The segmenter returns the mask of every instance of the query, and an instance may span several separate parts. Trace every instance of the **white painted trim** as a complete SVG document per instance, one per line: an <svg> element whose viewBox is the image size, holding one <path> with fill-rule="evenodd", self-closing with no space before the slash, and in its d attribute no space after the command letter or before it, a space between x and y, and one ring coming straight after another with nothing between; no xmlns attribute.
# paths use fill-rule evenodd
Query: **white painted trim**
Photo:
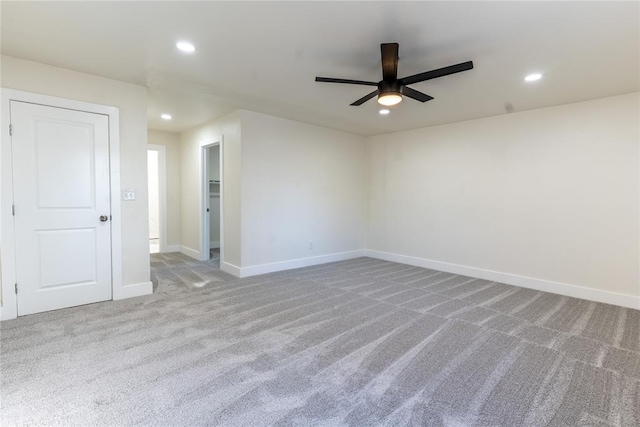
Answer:
<svg viewBox="0 0 640 427"><path fill-rule="evenodd" d="M0 147L0 262L2 268L1 278L2 304L0 320L17 318L17 302L14 290L16 280L14 227L11 212L13 201L13 192L11 138L9 134L10 114L10 100L106 115L109 119L110 188L111 208L111 257L112 279L112 299L121 299L123 294L122 251L122 235L120 189L120 141L119 108L10 89L0 88L0 110L1 114Z"/></svg>
<svg viewBox="0 0 640 427"><path fill-rule="evenodd" d="M220 241L210 241L209 244L210 249L217 248L221 247L220 246Z"/></svg>
<svg viewBox="0 0 640 427"><path fill-rule="evenodd" d="M636 309L640 309L640 297L583 287L581 286L539 279L507 273L427 259L372 250L366 250L365 255L369 257L452 273L488 280L531 289L582 299L620 306Z"/></svg>
<svg viewBox="0 0 640 427"><path fill-rule="evenodd" d="M10 117L10 104L11 94L5 89L0 89L1 102L0 109L1 126L0 135L0 264L2 268L0 281L1 285L1 292L2 310L0 314L0 320L12 319L17 317L17 299L13 287L16 281L14 223L11 211L13 202L12 160L11 137L9 133Z"/></svg>
<svg viewBox="0 0 640 427"><path fill-rule="evenodd" d="M146 282L142 283L123 286L122 289L117 298L115 296L113 300L118 300L147 295L152 294L153 290L153 286L152 282Z"/></svg>
<svg viewBox="0 0 640 427"><path fill-rule="evenodd" d="M181 253L195 259L195 260L200 261L200 252L198 251L183 245L181 245L179 251Z"/></svg>
<svg viewBox="0 0 640 427"><path fill-rule="evenodd" d="M218 139L201 141L199 144L200 148L199 152L200 160L200 197L199 206L200 210L199 221L200 245L199 260L205 261L210 259L210 242L209 221L207 217L206 206L206 202L209 198L208 167L208 162L207 149L216 146L220 146L219 160L220 180L220 252L221 266L224 259L224 253L223 249L224 241L224 217L223 213L224 203L224 174L223 163L224 153L223 149L224 145L224 139L222 135Z"/></svg>
<svg viewBox="0 0 640 427"><path fill-rule="evenodd" d="M168 231L167 220L167 174L166 151L166 146L155 144L147 144L147 150L156 151L158 152L158 174L159 181L158 185L159 197L159 215L160 219L159 232L159 249L160 253L166 252Z"/></svg>
<svg viewBox="0 0 640 427"><path fill-rule="evenodd" d="M114 113L109 115L110 165L110 173L111 223L112 287L112 299L120 299L121 292L123 287L122 230L121 195L120 164L120 136L119 109L114 107L108 107L114 110Z"/></svg>
<svg viewBox="0 0 640 427"><path fill-rule="evenodd" d="M274 272L299 268L310 266L351 259L365 256L364 250L354 250L356 251L351 251L311 257L297 259L273 263L244 267L240 268L240 277L242 278L269 273Z"/></svg>
<svg viewBox="0 0 640 427"><path fill-rule="evenodd" d="M180 252L180 245L167 245L165 249L165 253L169 253Z"/></svg>
<svg viewBox="0 0 640 427"><path fill-rule="evenodd" d="M241 276L241 268L237 266L227 262L221 262L220 267L221 265L221 270L236 277L240 278Z"/></svg>
<svg viewBox="0 0 640 427"><path fill-rule="evenodd" d="M219 224L220 232L220 240L218 245L220 256L220 263L224 262L224 205L225 201L224 197L225 193L224 164L224 150L225 146L224 139L224 134L220 138L219 166L220 176L220 226Z"/></svg>

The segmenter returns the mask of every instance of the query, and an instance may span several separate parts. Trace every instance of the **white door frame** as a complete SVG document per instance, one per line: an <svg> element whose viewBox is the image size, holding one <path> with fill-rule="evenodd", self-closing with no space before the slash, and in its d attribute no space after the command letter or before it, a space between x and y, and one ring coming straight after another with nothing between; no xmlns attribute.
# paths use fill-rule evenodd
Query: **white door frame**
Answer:
<svg viewBox="0 0 640 427"><path fill-rule="evenodd" d="M159 194L159 215L160 219L159 230L159 249L161 253L166 252L167 242L167 219L166 215L167 211L167 183L166 150L166 146L157 144L147 144L147 151L158 151L158 164L159 186L158 190Z"/></svg>
<svg viewBox="0 0 640 427"><path fill-rule="evenodd" d="M218 140L210 141L204 141L200 143L200 201L199 205L200 211L200 228L200 260L205 261L210 259L210 248L209 223L206 210L207 202L209 197L208 168L208 162L207 149L215 146L219 146L220 179L220 265L222 265L224 258L224 166L224 138L220 137Z"/></svg>
<svg viewBox="0 0 640 427"><path fill-rule="evenodd" d="M10 101L17 101L106 115L109 120L110 189L111 213L111 248L112 294L114 300L125 298L126 294L123 288L122 267L122 235L120 191L120 164L119 109L115 107L89 103L10 89L0 88L0 111L1 115L0 148L0 265L1 299L0 320L17 318L17 300L15 292L16 276L14 220L12 215L13 197L13 188L11 138L9 128L10 122Z"/></svg>

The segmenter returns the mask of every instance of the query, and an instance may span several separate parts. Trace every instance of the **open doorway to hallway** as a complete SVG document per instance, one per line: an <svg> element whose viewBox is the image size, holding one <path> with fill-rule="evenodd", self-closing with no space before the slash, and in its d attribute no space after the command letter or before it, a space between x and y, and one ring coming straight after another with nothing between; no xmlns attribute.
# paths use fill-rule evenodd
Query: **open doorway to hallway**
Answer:
<svg viewBox="0 0 640 427"><path fill-rule="evenodd" d="M151 254L156 253L164 252L166 245L166 146L149 144L147 152L148 172L149 236L149 249Z"/></svg>
<svg viewBox="0 0 640 427"><path fill-rule="evenodd" d="M149 212L149 235L150 253L160 253L160 237L159 198L158 160L158 152L153 150L148 150L148 190Z"/></svg>

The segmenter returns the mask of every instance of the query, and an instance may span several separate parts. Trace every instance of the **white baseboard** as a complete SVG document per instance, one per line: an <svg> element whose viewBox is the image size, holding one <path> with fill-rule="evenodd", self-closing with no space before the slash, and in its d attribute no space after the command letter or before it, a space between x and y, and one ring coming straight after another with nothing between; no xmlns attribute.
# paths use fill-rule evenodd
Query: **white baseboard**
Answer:
<svg viewBox="0 0 640 427"><path fill-rule="evenodd" d="M9 309L9 307L1 307L0 305L0 321L4 321L13 319L17 318L17 311L15 307L13 309Z"/></svg>
<svg viewBox="0 0 640 427"><path fill-rule="evenodd" d="M227 262L222 262L221 265L221 270L236 277L240 278L241 276L241 268L235 265L231 264Z"/></svg>
<svg viewBox="0 0 640 427"><path fill-rule="evenodd" d="M572 297L631 308L640 309L640 297L600 290L574 285L500 272L421 258L366 249L365 253L368 257L401 263L441 271L473 277L517 286Z"/></svg>
<svg viewBox="0 0 640 427"><path fill-rule="evenodd" d="M241 278L274 272L298 268L345 260L366 256L363 250L357 250L355 251L351 251L298 259L279 262L245 267L240 268L240 276Z"/></svg>
<svg viewBox="0 0 640 427"><path fill-rule="evenodd" d="M167 253L180 252L180 245L167 245L164 249L163 253Z"/></svg>
<svg viewBox="0 0 640 427"><path fill-rule="evenodd" d="M122 286L118 290L114 289L113 300L120 300L135 297L153 294L153 286L152 282L145 282L136 284ZM10 320L17 318L17 313L16 309L10 310L6 307L0 307L0 321Z"/></svg>
<svg viewBox="0 0 640 427"><path fill-rule="evenodd" d="M188 247L181 245L180 248L179 252L190 257L200 261L200 252Z"/></svg>
<svg viewBox="0 0 640 427"><path fill-rule="evenodd" d="M220 242L218 241L210 241L210 245L209 245L211 249L216 248L220 248Z"/></svg>
<svg viewBox="0 0 640 427"><path fill-rule="evenodd" d="M122 286L116 294L114 291L113 300L120 300L140 296L149 295L153 293L153 286L152 282L144 282L142 283Z"/></svg>

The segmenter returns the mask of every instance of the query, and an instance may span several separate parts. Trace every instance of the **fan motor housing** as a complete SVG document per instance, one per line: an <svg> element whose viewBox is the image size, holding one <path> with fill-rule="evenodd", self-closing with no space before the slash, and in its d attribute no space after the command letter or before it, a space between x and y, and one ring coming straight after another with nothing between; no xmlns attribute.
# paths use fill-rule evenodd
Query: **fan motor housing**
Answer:
<svg viewBox="0 0 640 427"><path fill-rule="evenodd" d="M381 97L387 94L402 94L402 85L399 80L387 81L383 80L378 83L378 96Z"/></svg>

